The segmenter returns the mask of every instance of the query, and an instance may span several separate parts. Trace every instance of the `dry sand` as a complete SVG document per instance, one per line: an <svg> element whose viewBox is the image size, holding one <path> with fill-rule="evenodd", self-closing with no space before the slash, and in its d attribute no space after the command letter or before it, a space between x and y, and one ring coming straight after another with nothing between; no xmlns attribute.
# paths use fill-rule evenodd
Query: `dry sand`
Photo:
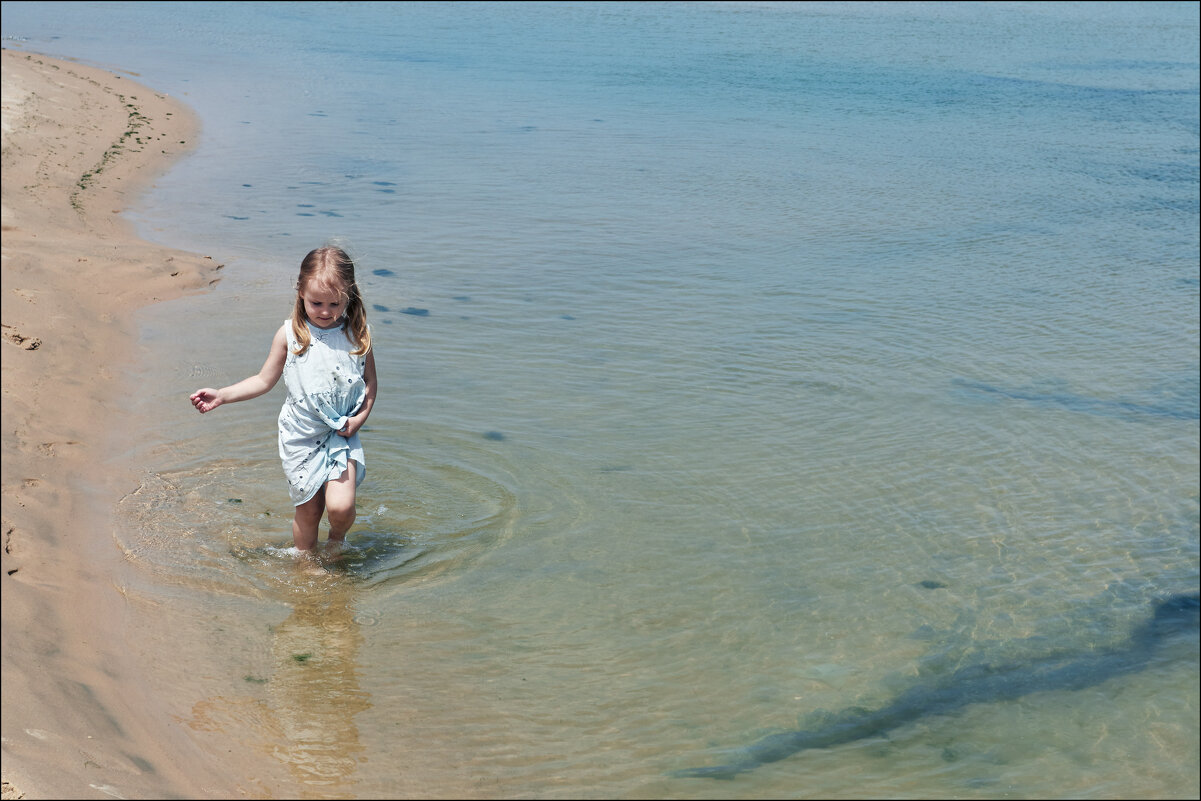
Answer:
<svg viewBox="0 0 1201 801"><path fill-rule="evenodd" d="M193 143L199 125L186 107L123 76L7 48L3 53L2 422L3 578L2 619L3 798L91 798L240 797L246 794L143 689L142 670L124 646L132 615L113 577L123 558L112 537L113 509L120 496L138 485L132 469L115 469L105 456L114 434L135 430L122 405L124 367L133 356L136 332L131 313L147 304L202 290L218 279L219 263L208 257L171 250L137 239L119 213Z"/></svg>

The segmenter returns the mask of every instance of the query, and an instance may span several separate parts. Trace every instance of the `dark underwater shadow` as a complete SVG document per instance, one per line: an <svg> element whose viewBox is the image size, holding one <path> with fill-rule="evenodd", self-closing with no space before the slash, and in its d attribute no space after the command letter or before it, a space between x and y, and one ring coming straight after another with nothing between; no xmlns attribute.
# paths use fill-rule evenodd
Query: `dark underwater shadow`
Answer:
<svg viewBox="0 0 1201 801"><path fill-rule="evenodd" d="M1170 658L1167 646L1185 646L1192 659L1196 659L1200 605L1197 591L1162 597L1151 604L1150 614L1122 640L1107 648L1067 650L1048 646L1045 636L1014 642L1011 653L1043 653L1026 658L1007 660L975 659L946 675L926 678L895 697L891 703L877 708L850 707L834 713L820 712L810 716L804 729L768 735L741 750L736 760L718 765L672 771L672 777L727 779L811 749L824 749L882 735L925 717L950 714L973 704L1006 702L1037 692L1080 690L1147 669Z"/></svg>
<svg viewBox="0 0 1201 801"><path fill-rule="evenodd" d="M1079 394L1062 387L1007 387L984 382L958 378L952 380L952 384L965 394L982 398L1017 401L1037 407L1058 409L1100 416L1135 420L1161 418L1188 421L1201 420L1201 404L1198 389L1199 383L1196 377L1191 377L1142 398L1103 399Z"/></svg>

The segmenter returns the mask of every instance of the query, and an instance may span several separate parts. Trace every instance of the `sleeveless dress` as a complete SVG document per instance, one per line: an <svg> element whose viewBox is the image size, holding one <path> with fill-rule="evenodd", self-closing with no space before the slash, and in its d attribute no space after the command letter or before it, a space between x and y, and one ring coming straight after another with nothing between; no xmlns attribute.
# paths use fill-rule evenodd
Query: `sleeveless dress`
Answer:
<svg viewBox="0 0 1201 801"><path fill-rule="evenodd" d="M299 505L311 499L329 480L341 477L351 459L356 463L356 487L365 477L365 455L357 432L347 439L336 433L361 406L366 395L364 372L366 357L349 353L355 347L344 332L345 324L323 330L306 321L311 338L311 345L301 356L294 353L298 346L290 322L285 322L289 349L282 374L289 394L279 414L279 451L293 504Z"/></svg>

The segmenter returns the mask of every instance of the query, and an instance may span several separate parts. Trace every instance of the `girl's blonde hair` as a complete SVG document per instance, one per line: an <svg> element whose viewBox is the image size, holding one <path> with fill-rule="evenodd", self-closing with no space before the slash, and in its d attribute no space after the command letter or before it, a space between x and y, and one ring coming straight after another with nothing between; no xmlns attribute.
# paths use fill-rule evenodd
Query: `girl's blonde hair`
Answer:
<svg viewBox="0 0 1201 801"><path fill-rule="evenodd" d="M302 294L308 287L319 287L338 293L345 304L345 324L344 331L349 341L356 347L350 352L355 355L365 355L371 348L370 332L367 325L365 308L355 278L353 262L344 250L337 247L328 246L311 250L302 261L296 287L297 295L291 318L291 325L298 347L293 353L300 356L311 346L311 336L306 324L308 320Z"/></svg>

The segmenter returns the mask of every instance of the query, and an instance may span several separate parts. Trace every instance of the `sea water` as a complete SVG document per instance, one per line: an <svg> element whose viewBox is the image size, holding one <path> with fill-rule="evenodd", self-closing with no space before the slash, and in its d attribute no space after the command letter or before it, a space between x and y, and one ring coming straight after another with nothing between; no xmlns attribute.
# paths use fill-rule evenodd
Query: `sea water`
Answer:
<svg viewBox="0 0 1201 801"><path fill-rule="evenodd" d="M1159 595L1198 587L1198 7L1196 3L436 3L4 3L4 45L118 70L192 105L204 123L197 148L130 212L142 236L213 256L226 266L213 291L143 310L133 406L146 435L116 457L145 466L141 485L123 500L116 540L130 568L122 578L151 680L200 742L254 761L263 792L306 797L1195 797L1198 787L1198 665L1194 641L1149 659L1147 669L1084 689L968 706L847 745L797 754L726 782L671 777L675 769L727 762L762 735L799 729L850 706L872 707L963 666L1117 648ZM306 251L336 237L355 257L373 331L381 390L363 437L368 460L357 522L342 558L313 566L289 550L291 509L275 450L280 393L198 417L187 394L256 373L291 304L297 266Z"/></svg>

